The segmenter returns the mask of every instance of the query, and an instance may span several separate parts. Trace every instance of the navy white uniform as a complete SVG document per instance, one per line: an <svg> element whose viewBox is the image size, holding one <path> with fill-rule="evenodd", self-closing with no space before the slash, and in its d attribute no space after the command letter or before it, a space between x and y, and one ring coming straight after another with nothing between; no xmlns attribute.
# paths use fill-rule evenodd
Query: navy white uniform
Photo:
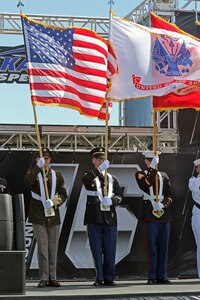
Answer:
<svg viewBox="0 0 200 300"><path fill-rule="evenodd" d="M95 169L86 171L83 177L83 181L87 194L87 199L84 220L84 225L87 225L87 231L91 250L94 260L96 272L96 280L94 285L100 285L104 283L106 285L114 285L113 281L115 276L115 257L116 253L117 231L117 216L115 207L121 203L122 199L122 192L117 179L107 172L107 178L108 182L107 187L107 196L112 200L112 205L106 208L108 210L103 210L102 205L102 200L104 196L104 187L105 181L104 174L96 168ZM98 150L100 148L94 148Z"/></svg>
<svg viewBox="0 0 200 300"><path fill-rule="evenodd" d="M192 228L194 235L197 248L197 264L198 276L200 279L200 229L199 231L200 225L200 175L199 173L197 177L194 177L194 176L189 179L189 188L192 193L193 202L192 217L191 222ZM200 159L199 159L193 162L197 168L200 163Z"/></svg>
<svg viewBox="0 0 200 300"><path fill-rule="evenodd" d="M143 215L142 217L144 222L147 242L148 273L148 284L157 283L169 283L167 276L167 268L168 250L170 231L171 216L169 208L172 202L172 192L170 182L168 177L166 173L162 172L157 172L156 169L150 167L144 172L140 171L136 173L135 177L138 184L140 188L143 192ZM157 217L152 213L154 209L154 205L156 200L156 173L158 176L158 199L162 204L164 212L160 218ZM144 175L142 179L139 179L139 174Z"/></svg>

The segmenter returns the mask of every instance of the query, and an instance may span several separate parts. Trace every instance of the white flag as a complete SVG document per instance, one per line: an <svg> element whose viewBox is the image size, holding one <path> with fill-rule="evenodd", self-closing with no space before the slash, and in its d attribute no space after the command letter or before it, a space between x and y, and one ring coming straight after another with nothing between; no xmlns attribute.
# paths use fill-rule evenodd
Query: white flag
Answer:
<svg viewBox="0 0 200 300"><path fill-rule="evenodd" d="M107 98L113 100L133 99L151 96L161 96L173 92L178 94L180 89L184 89L189 92L200 89L200 42L189 36L161 29L149 28L112 15L111 19L110 38L111 43L116 53L119 72L112 77L112 84Z"/></svg>

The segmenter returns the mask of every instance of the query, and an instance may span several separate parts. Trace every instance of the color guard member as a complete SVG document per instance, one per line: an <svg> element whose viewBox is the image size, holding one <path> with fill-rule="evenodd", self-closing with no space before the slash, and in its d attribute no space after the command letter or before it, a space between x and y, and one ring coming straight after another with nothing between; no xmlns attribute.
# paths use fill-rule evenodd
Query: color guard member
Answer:
<svg viewBox="0 0 200 300"><path fill-rule="evenodd" d="M115 274L115 259L116 253L117 231L117 217L115 207L121 203L122 199L122 191L116 178L107 172L107 191L104 190L105 186L105 180L104 175L105 171L109 166L109 161L105 159L105 149L102 147L93 148L90 153L94 167L94 170L90 170L86 171L83 177L83 182L87 192L87 200L84 220L84 224L87 225L87 229L91 251L93 256L96 270L96 279L93 285L98 286L104 285L109 286L114 286L117 284L114 282Z"/></svg>
<svg viewBox="0 0 200 300"><path fill-rule="evenodd" d="M34 235L37 243L38 251L39 276L40 280L38 287L42 288L46 286L56 287L60 287L60 284L57 280L57 254L60 230L60 219L59 206L63 204L66 201L67 195L64 179L61 173L53 170L50 166L51 158L51 151L47 148L42 148L42 156L40 159L39 152L36 157L36 165L29 171L27 173L25 177L25 182L31 191L32 197L29 212L29 221L32 222ZM47 187L50 199L46 199L44 180L47 181ZM41 170L44 166L45 172L45 179L43 177Z"/></svg>
<svg viewBox="0 0 200 300"><path fill-rule="evenodd" d="M197 249L197 264L198 276L200 279L200 229L199 231L200 225L200 159L198 159L194 161L194 163L195 169L197 173L197 177L194 177L194 176L189 179L189 188L192 193L193 202L192 217L191 221L192 225L192 228L196 243Z"/></svg>
<svg viewBox="0 0 200 300"><path fill-rule="evenodd" d="M156 167L159 161L158 156L154 156L153 151L147 151L142 154L145 155L145 164L147 168L146 171L139 171L135 173L136 180L140 188L143 192L143 221L144 221L147 243L148 273L148 279L147 284L167 284L172 283L167 278L167 271L168 249L170 232L171 216L169 208L172 202L172 192L169 179L166 173L162 172L157 172ZM158 196L156 199L156 173L158 177Z"/></svg>

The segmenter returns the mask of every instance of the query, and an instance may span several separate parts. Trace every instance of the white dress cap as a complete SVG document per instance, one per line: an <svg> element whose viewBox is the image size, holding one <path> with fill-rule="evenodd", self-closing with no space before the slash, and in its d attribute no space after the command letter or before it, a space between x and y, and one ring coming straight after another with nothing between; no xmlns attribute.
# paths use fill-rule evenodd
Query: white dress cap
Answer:
<svg viewBox="0 0 200 300"><path fill-rule="evenodd" d="M154 151L146 151L142 153L145 157L146 158L152 158L156 155L154 155ZM160 150L159 152L158 150L156 153L157 156L161 154Z"/></svg>
<svg viewBox="0 0 200 300"><path fill-rule="evenodd" d="M193 162L195 166L198 166L200 163L200 159L198 159Z"/></svg>

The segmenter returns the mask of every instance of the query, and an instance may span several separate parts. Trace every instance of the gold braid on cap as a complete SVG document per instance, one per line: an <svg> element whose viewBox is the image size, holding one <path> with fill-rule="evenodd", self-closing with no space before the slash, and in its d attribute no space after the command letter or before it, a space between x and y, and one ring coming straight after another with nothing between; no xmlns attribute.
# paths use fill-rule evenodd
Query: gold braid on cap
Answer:
<svg viewBox="0 0 200 300"><path fill-rule="evenodd" d="M97 154L104 154L106 153L102 151L102 152L99 151L94 153L93 153L92 157L93 156Z"/></svg>

